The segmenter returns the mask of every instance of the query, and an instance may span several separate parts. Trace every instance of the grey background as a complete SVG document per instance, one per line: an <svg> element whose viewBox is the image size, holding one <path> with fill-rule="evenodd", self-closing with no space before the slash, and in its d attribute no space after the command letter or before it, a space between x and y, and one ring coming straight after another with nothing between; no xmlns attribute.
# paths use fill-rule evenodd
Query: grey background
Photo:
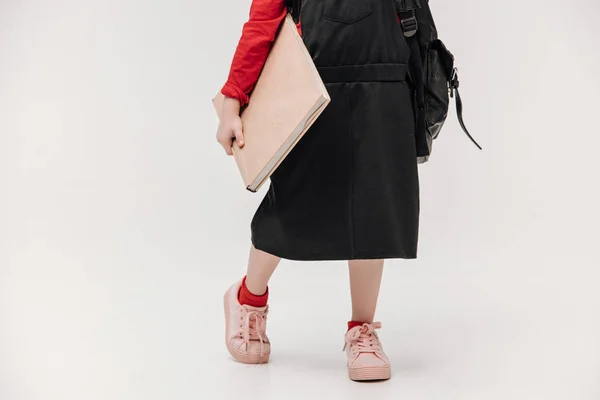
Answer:
<svg viewBox="0 0 600 400"><path fill-rule="evenodd" d="M379 385L358 385L347 381L342 347L345 322L350 315L347 273L342 262L314 263L283 262L272 281L270 334L275 350L269 366L249 367L231 362L223 344L222 293L244 271L249 241L249 221L262 196L244 192L233 161L226 157L215 141L217 121L209 101L223 83L249 7L249 1L150 1L0 0L0 400L203 399L409 398L414 399L600 399L600 312L598 239L599 213L598 171L600 67L598 7L597 1L431 1L441 35L458 59L467 124L485 148L484 152L475 151L460 131L452 114L434 150L432 161L421 167L422 223L419 261L388 261L377 315L384 325L381 337L393 363L394 379Z"/></svg>

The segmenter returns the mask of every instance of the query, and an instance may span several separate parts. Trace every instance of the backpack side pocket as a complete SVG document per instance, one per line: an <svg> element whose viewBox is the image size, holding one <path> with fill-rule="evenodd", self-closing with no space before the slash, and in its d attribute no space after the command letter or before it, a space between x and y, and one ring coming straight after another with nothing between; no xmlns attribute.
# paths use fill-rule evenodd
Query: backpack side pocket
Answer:
<svg viewBox="0 0 600 400"><path fill-rule="evenodd" d="M436 139L447 117L449 108L449 84L451 77L454 64L454 57L447 49L441 40L437 39L432 41L428 47L425 64L425 109L426 127L431 139Z"/></svg>

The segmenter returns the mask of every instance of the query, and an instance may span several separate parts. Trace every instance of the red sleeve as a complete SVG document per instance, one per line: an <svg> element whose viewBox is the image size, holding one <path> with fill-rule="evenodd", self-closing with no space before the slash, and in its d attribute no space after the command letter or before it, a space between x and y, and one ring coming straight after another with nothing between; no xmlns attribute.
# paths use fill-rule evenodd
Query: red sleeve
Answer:
<svg viewBox="0 0 600 400"><path fill-rule="evenodd" d="M228 79L221 92L226 96L238 99L242 105L247 104L249 94L257 81L265 62L279 27L287 12L285 5L285 0L252 0L249 19L244 25L241 37L234 55Z"/></svg>

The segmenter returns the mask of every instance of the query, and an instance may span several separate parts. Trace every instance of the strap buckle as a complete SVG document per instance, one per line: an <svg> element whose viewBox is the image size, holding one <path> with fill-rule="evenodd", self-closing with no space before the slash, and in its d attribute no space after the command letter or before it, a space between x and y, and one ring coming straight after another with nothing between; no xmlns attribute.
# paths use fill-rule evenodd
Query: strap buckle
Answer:
<svg viewBox="0 0 600 400"><path fill-rule="evenodd" d="M414 11L413 11L411 17L407 18L401 18L401 25L405 36L408 37L412 37L417 33L418 29L418 24Z"/></svg>
<svg viewBox="0 0 600 400"><path fill-rule="evenodd" d="M455 97L454 96L454 92L458 90L459 86L458 71L457 67L454 67L452 71L452 72L449 83L449 93L451 98Z"/></svg>

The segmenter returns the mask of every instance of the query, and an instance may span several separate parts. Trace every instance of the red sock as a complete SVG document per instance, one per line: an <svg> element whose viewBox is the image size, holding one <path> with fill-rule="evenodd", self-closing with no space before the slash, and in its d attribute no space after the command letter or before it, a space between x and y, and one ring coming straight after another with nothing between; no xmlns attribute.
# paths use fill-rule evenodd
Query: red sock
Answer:
<svg viewBox="0 0 600 400"><path fill-rule="evenodd" d="M349 321L348 324L348 330L352 329L353 328L358 326L362 326L364 323L365 322L353 321Z"/></svg>
<svg viewBox="0 0 600 400"><path fill-rule="evenodd" d="M255 295L249 291L246 285L246 277L244 277L242 283L240 290L238 294L238 301L243 305L247 305L253 307L265 307L268 302L268 287L266 291L263 295Z"/></svg>

